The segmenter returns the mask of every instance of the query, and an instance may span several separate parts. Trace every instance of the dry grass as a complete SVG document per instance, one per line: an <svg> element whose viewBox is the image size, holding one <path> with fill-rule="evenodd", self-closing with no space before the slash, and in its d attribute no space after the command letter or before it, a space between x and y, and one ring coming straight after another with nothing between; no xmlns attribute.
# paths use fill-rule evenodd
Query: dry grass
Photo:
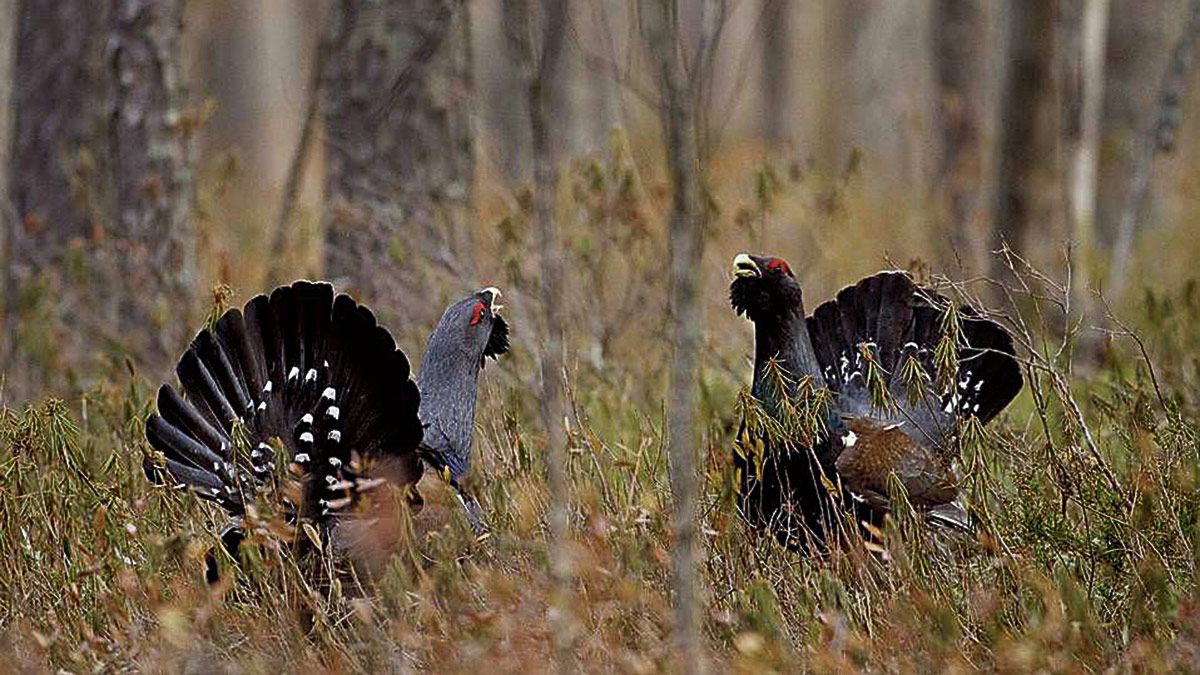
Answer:
<svg viewBox="0 0 1200 675"><path fill-rule="evenodd" d="M732 509L730 452L740 393L749 378L750 328L726 309L724 268L740 248L769 249L792 259L813 304L882 262L930 254L936 237L918 225L919 204L884 209L863 197L852 174L824 182L788 167L764 168L733 156L722 163L717 222L705 271L706 317L706 344L701 404L707 648L720 670L922 671L988 668L1007 672L1200 669L1200 595L1194 590L1200 541L1200 331L1200 296L1194 284L1154 295L1127 314L1150 359L1129 336L1118 336L1087 378L1071 374L1076 328L1062 318L1063 289L1013 260L1029 288L1014 287L1008 319L1024 344L1029 387L1001 420L971 435L963 450L972 500L987 522L979 542L945 541L902 514L883 533L888 560L852 545L821 559L799 557L749 535ZM476 484L495 533L481 544L436 489L418 522L394 524L420 532L369 580L343 575L333 584L313 584L314 569L333 560L292 561L266 533L250 539L250 560L234 578L212 588L203 581L203 558L224 518L190 495L152 488L142 475L142 422L151 404L152 384L111 358L80 396L0 411L0 653L11 670L337 670L540 671L550 667L545 472L535 396L536 292L527 199L504 196L484 206L478 240L480 277L504 285L515 330L513 355L485 372L478 426ZM645 672L669 670L668 489L664 451L664 191L617 138L613 158L576 166L561 196L570 271L569 443L576 586L572 639L587 670ZM425 326L395 325L402 344L417 354ZM953 289L964 294L998 295L983 281ZM461 279L430 294L450 297L465 289ZM839 236L820 235L812 222L842 229Z"/></svg>

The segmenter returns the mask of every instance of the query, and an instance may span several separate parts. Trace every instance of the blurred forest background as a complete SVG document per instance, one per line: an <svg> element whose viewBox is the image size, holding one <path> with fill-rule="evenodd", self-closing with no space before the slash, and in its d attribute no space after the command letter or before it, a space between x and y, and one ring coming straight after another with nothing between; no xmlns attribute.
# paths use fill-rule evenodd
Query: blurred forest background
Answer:
<svg viewBox="0 0 1200 675"><path fill-rule="evenodd" d="M213 283L227 283L242 297L305 275L330 278L374 303L392 324L428 326L444 298L484 282L522 290L534 256L527 256L534 163L526 64L520 52L519 2L117 2L6 0L0 46L0 157L3 210L4 359L8 400L85 388L101 359L127 354L159 377L205 310ZM679 4L684 37L694 45L707 30L715 37L697 73L695 127L707 173L708 246L703 275L710 316L721 316L725 262L740 249L771 251L792 261L814 300L890 260L901 267L918 258L959 279L997 270L992 252L1004 241L1065 279L1065 246L1074 241L1076 287L1105 290L1110 302L1135 301L1142 287L1175 287L1195 272L1196 115L1188 115L1197 9L1185 0L1086 2L699 0ZM658 123L661 101L634 2L572 1L562 20L563 46L547 77L552 161L564 171L562 217L567 247L599 270L663 258L666 172ZM641 202L633 232L597 218L571 192L593 180L591 171L625 180ZM600 343L617 337L632 301L588 329ZM586 287L585 269L573 269L570 281Z"/></svg>
<svg viewBox="0 0 1200 675"><path fill-rule="evenodd" d="M78 669L318 662L328 669L489 666L510 671L571 653L607 669L641 672L699 663L689 629L720 664L741 669L978 667L1025 671L1200 665L1197 394L1200 120L1196 68L1200 0L0 0L0 515L0 598L0 648L28 666ZM483 550L460 523L430 541L416 570L401 570L372 597L312 597L275 572L248 571L249 585L208 590L196 571L220 518L195 500L153 489L140 477L141 429L153 391L197 329L223 309L297 277L326 278L370 304L412 359L447 302L488 284L503 288L515 349L483 377L477 471L497 532ZM852 551L825 561L801 560L743 535L728 500L728 457L739 389L749 382L752 328L728 309L729 261L741 250L784 256L805 288L808 309L863 275L885 267L960 280L1019 324L1029 387L1006 425L989 427L972 499L995 513L988 555L969 560L889 539L890 563ZM289 609L308 601L320 625L308 631ZM670 632L685 636L671 657Z"/></svg>

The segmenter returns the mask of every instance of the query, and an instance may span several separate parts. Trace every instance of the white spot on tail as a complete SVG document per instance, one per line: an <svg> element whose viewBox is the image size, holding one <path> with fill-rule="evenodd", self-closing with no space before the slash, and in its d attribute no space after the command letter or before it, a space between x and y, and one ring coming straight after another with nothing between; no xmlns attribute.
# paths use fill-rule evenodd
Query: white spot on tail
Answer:
<svg viewBox="0 0 1200 675"><path fill-rule="evenodd" d="M335 406L330 406L327 410L326 415L330 417L335 420L338 420L340 416L340 411L339 407Z"/></svg>
<svg viewBox="0 0 1200 675"><path fill-rule="evenodd" d="M858 436L852 431L848 431L842 438L844 446L848 448L852 447L856 444Z"/></svg>
<svg viewBox="0 0 1200 675"><path fill-rule="evenodd" d="M340 442L341 438L341 432L337 430L331 430L328 434L327 439L335 443Z"/></svg>
<svg viewBox="0 0 1200 675"><path fill-rule="evenodd" d="M313 443L314 439L312 432L303 432L300 436L300 441L304 443Z"/></svg>
<svg viewBox="0 0 1200 675"><path fill-rule="evenodd" d="M296 379L299 375L299 371L298 367L294 366L288 371L287 380L291 380Z"/></svg>
<svg viewBox="0 0 1200 675"><path fill-rule="evenodd" d="M307 413L303 415L300 421L304 424L310 425L313 423L314 419L311 413Z"/></svg>
<svg viewBox="0 0 1200 675"><path fill-rule="evenodd" d="M328 461L331 466L337 468L342 466L342 459L335 457L330 457Z"/></svg>
<svg viewBox="0 0 1200 675"><path fill-rule="evenodd" d="M268 380L263 389L264 394L265 393L270 393L273 389L273 382L269 380Z"/></svg>
<svg viewBox="0 0 1200 675"><path fill-rule="evenodd" d="M295 456L294 461L298 463L308 463L311 459L309 453L299 453Z"/></svg>
<svg viewBox="0 0 1200 675"><path fill-rule="evenodd" d="M944 412L948 414L953 413L958 406L960 401L960 395L955 391L949 397L943 409Z"/></svg>
<svg viewBox="0 0 1200 675"><path fill-rule="evenodd" d="M304 378L305 382L315 381L317 377L317 373L316 369L309 369L306 373Z"/></svg>
<svg viewBox="0 0 1200 675"><path fill-rule="evenodd" d="M327 387L322 393L322 399L335 400L336 398L336 390L332 387Z"/></svg>

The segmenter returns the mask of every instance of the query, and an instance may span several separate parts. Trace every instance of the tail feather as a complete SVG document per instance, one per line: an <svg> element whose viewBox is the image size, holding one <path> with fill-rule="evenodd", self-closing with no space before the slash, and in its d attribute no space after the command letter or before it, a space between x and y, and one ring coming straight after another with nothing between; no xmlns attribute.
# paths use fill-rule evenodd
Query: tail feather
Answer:
<svg viewBox="0 0 1200 675"><path fill-rule="evenodd" d="M251 408L248 395L233 368L229 355L210 331L199 334L192 345L201 364L205 363L221 397L221 413L227 419L233 416L246 414Z"/></svg>
<svg viewBox="0 0 1200 675"><path fill-rule="evenodd" d="M973 533L975 529L975 520L971 515L969 510L961 503L957 501L952 501L933 508L926 512L925 517L929 522L967 533Z"/></svg>
<svg viewBox="0 0 1200 675"><path fill-rule="evenodd" d="M874 311L878 318L873 332L884 369L889 372L895 372L904 347L907 328L912 322L914 313L911 282L903 275L877 275L881 279L879 294L876 307Z"/></svg>
<svg viewBox="0 0 1200 675"><path fill-rule="evenodd" d="M936 379L934 353L942 336L942 319L951 301L935 292L918 287L905 272L878 273L840 291L834 299L817 307L808 321L811 338L828 387L851 399L847 405L869 405L862 350L868 350L886 373L889 388L900 407L911 406L904 399L905 384L899 376L904 360L913 353L924 370L929 383ZM1011 337L1000 325L979 316L968 307L962 307L958 352L959 368L953 389L945 391L928 391L927 403L912 411L936 429L952 428L928 417L975 416L985 423L999 413L1020 391L1022 380Z"/></svg>
<svg viewBox="0 0 1200 675"><path fill-rule="evenodd" d="M243 343L239 351L242 355L243 375L253 375L257 380L252 391L253 396L261 398L266 387L272 376L270 366L274 352L271 342L273 333L269 324L271 320L269 309L269 298L262 294L251 299L243 308L241 323L242 333L240 337ZM233 310L222 317L230 319L230 328L236 331L238 322L230 315L237 310ZM236 335L230 334L230 340L235 339ZM218 329L222 322L218 321Z"/></svg>
<svg viewBox="0 0 1200 675"><path fill-rule="evenodd" d="M208 452L209 447L219 448L228 438L200 414L197 408L189 404L173 389L165 385L160 388L158 398L158 409L163 421L197 442Z"/></svg>
<svg viewBox="0 0 1200 675"><path fill-rule="evenodd" d="M188 465L210 473L226 459L162 417L154 416L147 421L147 435L151 445L164 454L167 459L182 465Z"/></svg>
<svg viewBox="0 0 1200 675"><path fill-rule="evenodd" d="M841 344L840 331L835 313L825 309L826 304L822 304L808 319L807 323L814 352L828 386L839 391L842 380L838 361L841 354L837 346Z"/></svg>
<svg viewBox="0 0 1200 675"><path fill-rule="evenodd" d="M184 354L176 368L176 373L187 399L213 428L222 429L227 425L223 420L234 414L231 409L227 415L223 409L227 406L203 363L199 360L193 344Z"/></svg>
<svg viewBox="0 0 1200 675"><path fill-rule="evenodd" d="M981 422L986 423L998 415L1019 392L1023 383L1019 365L1013 357L1015 351L1012 337L1001 326L991 321L976 317L972 311L965 311L961 331L964 345L959 351L959 372L960 405L963 411L976 416Z"/></svg>
<svg viewBox="0 0 1200 675"><path fill-rule="evenodd" d="M290 505L294 517L321 520L353 502L359 482L374 459L387 459L405 480L416 481L422 468L416 450L423 431L417 416L419 398L406 357L370 311L345 295L335 295L329 284L300 281L249 301L242 311L231 309L209 330L200 331L176 367L182 395L167 385L159 391L158 411L147 420L146 435L152 447L162 454L163 464L146 466L148 475L189 485L201 496L216 501L236 517L244 513L244 503L256 486L271 483L276 464L271 439L279 439L288 460L300 469L304 503ZM234 423L242 426L248 445L245 455L234 451Z"/></svg>
<svg viewBox="0 0 1200 675"><path fill-rule="evenodd" d="M243 313L239 310L235 309L225 313L215 324L215 334L217 343L226 356L226 360L231 368L234 380L241 391L242 402L246 408L252 410L256 398L261 391L264 381L261 367L256 357L259 353L249 346Z"/></svg>
<svg viewBox="0 0 1200 675"><path fill-rule="evenodd" d="M165 466L168 475L176 480L199 490L201 494L210 499L218 501L224 501L224 493L225 483L214 473L206 471L168 459ZM156 476L151 477L156 483L162 480ZM237 509L237 504L230 504ZM155 470L152 465L151 470Z"/></svg>

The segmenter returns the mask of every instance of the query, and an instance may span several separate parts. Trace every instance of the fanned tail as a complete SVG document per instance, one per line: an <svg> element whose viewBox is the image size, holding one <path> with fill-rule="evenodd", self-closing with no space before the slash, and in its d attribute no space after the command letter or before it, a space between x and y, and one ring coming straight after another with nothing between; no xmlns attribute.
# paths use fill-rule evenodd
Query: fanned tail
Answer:
<svg viewBox="0 0 1200 675"><path fill-rule="evenodd" d="M196 336L176 367L180 391L164 384L158 392L157 410L146 422L146 438L161 456L147 457L145 468L152 480L188 487L238 518L259 489L278 484L285 470L299 478L300 491L282 499L289 518L320 523L352 505L360 491L370 486L369 473L372 461L386 460L392 468L388 476L415 483L422 471L417 449L423 431L417 415L419 396L408 361L386 329L378 325L371 311L326 283L299 281L248 301L243 310L232 309Z"/></svg>
<svg viewBox="0 0 1200 675"><path fill-rule="evenodd" d="M842 406L849 412L868 415L878 401L872 390L874 377L886 387L890 400L922 428L944 431L952 427L954 418L975 417L985 424L1006 407L1021 389L1022 379L1011 336L999 324L981 317L969 307L958 308L958 338L954 348L956 364L954 381L939 383L937 361L939 344L945 333L946 314L952 303L940 294L918 287L906 272L880 272L840 291L834 299L818 306L807 321L812 341L828 387L841 393Z"/></svg>

